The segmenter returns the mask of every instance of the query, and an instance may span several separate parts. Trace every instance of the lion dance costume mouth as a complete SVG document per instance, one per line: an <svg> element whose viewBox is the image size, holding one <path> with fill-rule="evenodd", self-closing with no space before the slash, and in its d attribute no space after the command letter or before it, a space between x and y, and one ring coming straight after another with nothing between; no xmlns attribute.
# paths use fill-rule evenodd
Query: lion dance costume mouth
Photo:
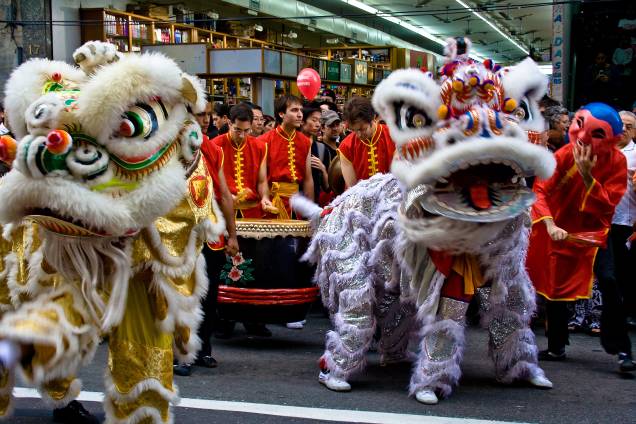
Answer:
<svg viewBox="0 0 636 424"><path fill-rule="evenodd" d="M4 358L0 391L0 414L10 413L15 371L38 387L44 399L61 406L79 394L81 382L75 377L80 367L91 361L101 336L109 338L109 362L106 373L105 421L112 423L172 422L169 404L179 401L172 379L173 353L182 361L192 361L201 343L195 333L202 316L198 306L207 289L205 262L199 253L204 242L217 240L226 227L213 197L212 180L198 154L203 135L191 114L203 110L206 102L202 85L196 78L183 73L173 61L159 54L119 55L112 44L89 41L73 54L78 67L55 61L32 60L16 68L7 83L5 102L8 123L18 142L3 141L0 152L13 169L0 180L0 221L4 227L0 261L0 339L16 356L14 365Z"/></svg>
<svg viewBox="0 0 636 424"><path fill-rule="evenodd" d="M440 83L419 70L397 70L379 84L373 96L373 106L387 125L398 150L389 175L377 175L350 188L322 212L298 198L293 204L302 212L318 221L317 230L305 258L318 264L316 278L335 328L327 334L326 349L321 361L320 381L333 390L350 390L349 377L364 368L365 355L379 326L379 350L383 364L409 358L408 339L415 333L420 348L411 373L410 393L423 403L437 403L439 397L448 396L460 378L460 364L464 349L464 318L470 300L476 295L480 301L481 323L490 333L490 351L498 381L524 380L544 388L552 385L538 366L535 338L528 326L534 307L534 291L524 267L528 238L528 209L535 197L523 180L529 176L550 177L556 163L548 150L528 140L544 128L537 104L547 88L547 81L530 58L510 68L500 68L489 61L479 63L469 58L470 41L462 37L448 40L447 57Z"/></svg>

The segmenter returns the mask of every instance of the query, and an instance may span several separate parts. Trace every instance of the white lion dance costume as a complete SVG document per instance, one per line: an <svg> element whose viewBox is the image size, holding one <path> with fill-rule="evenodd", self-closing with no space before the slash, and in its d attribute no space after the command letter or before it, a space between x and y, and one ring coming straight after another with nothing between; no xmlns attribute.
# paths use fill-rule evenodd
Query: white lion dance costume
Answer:
<svg viewBox="0 0 636 424"><path fill-rule="evenodd" d="M547 82L530 58L514 67L497 70L489 60L484 64L468 59L469 40L459 38L449 41L448 58L441 85L419 70L396 70L377 87L373 99L375 109L388 126L399 153L392 164L392 174L378 175L355 185L322 211L296 197L294 207L320 221L305 258L318 263L316 278L335 328L327 334L326 349L321 361L320 381L332 390L350 390L349 377L364 367L366 354L378 326L380 335L378 348L384 363L407 357L408 339L415 329L420 349L411 376L410 393L423 403L438 403L438 396L447 397L460 378L460 364L464 348L464 320L469 301L476 294L480 301L481 323L490 332L490 351L498 381L525 380L536 386L550 388L551 384L537 364L537 347L528 323L535 306L534 291L524 268L530 222L527 211L535 198L522 177L550 177L556 163L546 148L530 143L526 131L543 129L536 102L545 93Z"/></svg>
<svg viewBox="0 0 636 424"><path fill-rule="evenodd" d="M0 322L0 357L3 364L0 393L0 413L9 414L15 370L38 387L45 399L62 406L79 394L81 383L75 377L79 367L90 362L101 337L108 336L109 350L105 405L107 423L172 422L169 404L179 400L172 376L173 352L180 360L191 362L201 344L195 333L201 317L198 304L208 287L204 260L199 254L203 241L215 241L225 228L213 198L212 181L197 150L202 140L200 129L190 116L206 107L203 89L195 78L183 73L173 61L159 54L118 56L113 45L90 41L73 54L80 68L49 60L31 60L15 70L7 83L5 102L9 126L17 137L17 147L3 142L0 154L15 157L12 170L0 181L0 222L4 225L0 271L0 299L4 313Z"/></svg>

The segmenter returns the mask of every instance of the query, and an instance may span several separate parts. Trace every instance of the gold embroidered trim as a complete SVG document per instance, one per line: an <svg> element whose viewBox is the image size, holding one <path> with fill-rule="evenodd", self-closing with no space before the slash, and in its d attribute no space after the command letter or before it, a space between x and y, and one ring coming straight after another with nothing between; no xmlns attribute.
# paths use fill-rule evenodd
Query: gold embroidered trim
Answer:
<svg viewBox="0 0 636 424"><path fill-rule="evenodd" d="M296 167L295 162L295 144L294 139L296 135L296 131L294 130L291 135L288 135L280 126L276 129L280 129L278 133L287 141L288 145L288 164L291 176L292 182L297 183L298 179Z"/></svg>
<svg viewBox="0 0 636 424"><path fill-rule="evenodd" d="M374 133L370 141L366 141L361 138L360 137L360 141L369 148L367 157L369 173L370 176L375 175L378 171L378 165L377 144L382 132L382 127L378 124Z"/></svg>

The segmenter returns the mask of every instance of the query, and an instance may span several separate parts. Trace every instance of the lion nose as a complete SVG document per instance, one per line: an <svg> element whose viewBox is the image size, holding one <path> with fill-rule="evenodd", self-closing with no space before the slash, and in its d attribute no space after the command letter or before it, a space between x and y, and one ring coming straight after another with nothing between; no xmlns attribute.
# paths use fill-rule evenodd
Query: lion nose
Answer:
<svg viewBox="0 0 636 424"><path fill-rule="evenodd" d="M70 149L72 145L72 139L71 135L67 132L63 130L53 130L48 133L47 138L45 145L49 152L55 155L63 155L67 153Z"/></svg>
<svg viewBox="0 0 636 424"><path fill-rule="evenodd" d="M56 173L60 175L66 175L68 171L66 163L66 159L73 143L70 134L62 130L52 130L45 136L33 136L29 135L23 138L19 145L16 159L14 163L17 170L24 174L33 178L39 178Z"/></svg>

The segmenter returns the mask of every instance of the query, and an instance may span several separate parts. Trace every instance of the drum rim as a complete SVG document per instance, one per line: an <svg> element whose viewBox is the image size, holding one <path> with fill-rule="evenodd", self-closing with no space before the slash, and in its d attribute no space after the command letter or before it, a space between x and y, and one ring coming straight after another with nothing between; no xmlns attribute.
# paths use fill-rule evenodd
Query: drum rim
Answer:
<svg viewBox="0 0 636 424"><path fill-rule="evenodd" d="M303 220L277 220L265 219L243 218L238 218L236 221L236 231L238 236L248 238L262 239L263 238L272 238L278 236L307 237L311 237L311 225L309 221Z"/></svg>

